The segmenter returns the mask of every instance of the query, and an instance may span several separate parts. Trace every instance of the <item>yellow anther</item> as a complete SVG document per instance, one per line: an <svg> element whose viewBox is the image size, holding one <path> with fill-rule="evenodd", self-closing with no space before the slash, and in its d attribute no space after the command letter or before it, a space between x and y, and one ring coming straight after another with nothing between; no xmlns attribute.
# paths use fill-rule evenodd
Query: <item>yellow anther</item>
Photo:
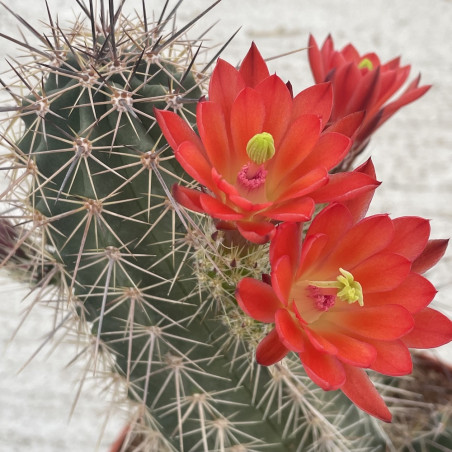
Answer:
<svg viewBox="0 0 452 452"><path fill-rule="evenodd" d="M309 285L320 288L331 289L337 289L336 297L350 304L357 302L360 306L364 306L362 287L358 281L355 281L353 275L349 272L339 267L340 274L335 281L308 281Z"/></svg>
<svg viewBox="0 0 452 452"><path fill-rule="evenodd" d="M338 287L337 297L343 301L345 301L350 304L358 301L359 305L362 306L364 305L363 301L363 297L362 288L359 282L355 281L353 275L349 272L341 268L339 270L341 274L337 278L340 287Z"/></svg>
<svg viewBox="0 0 452 452"><path fill-rule="evenodd" d="M262 132L253 136L247 143L246 151L248 156L253 163L260 165L272 158L274 156L275 152L274 140L271 134L266 132Z"/></svg>
<svg viewBox="0 0 452 452"><path fill-rule="evenodd" d="M366 68L370 71L374 70L373 69L373 64L371 60L367 58L363 58L358 65L358 68L361 69Z"/></svg>

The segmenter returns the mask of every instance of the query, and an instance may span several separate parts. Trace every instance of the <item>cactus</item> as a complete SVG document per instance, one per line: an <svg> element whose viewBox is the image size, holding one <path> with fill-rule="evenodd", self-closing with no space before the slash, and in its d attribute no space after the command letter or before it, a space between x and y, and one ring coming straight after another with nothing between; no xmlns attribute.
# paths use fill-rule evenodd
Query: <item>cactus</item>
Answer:
<svg viewBox="0 0 452 452"><path fill-rule="evenodd" d="M185 32L218 2L178 30L172 27L179 3L171 10L167 2L157 20L149 23L146 9L134 20L126 16L110 1L95 12L92 2L79 4L85 17L64 32L49 13L49 30L43 35L3 4L41 42L39 48L24 42L20 43L32 57L12 69L17 81L5 87L13 104L1 109L12 113L5 119L2 140L7 151L2 157L10 182L1 199L8 204L1 226L3 265L22 271L38 294L54 291L64 311L53 333L74 321L79 331L89 331L86 353L90 353L94 373L101 359L108 361L110 374L126 394L133 417L121 440L120 450L172 451L240 451L244 450L313 451L375 450L391 442L378 422L362 413L342 395L321 390L307 377L299 360L290 355L280 364L263 368L254 362L254 349L268 327L249 318L238 308L234 296L235 286L245 276L257 278L269 271L268 245L257 246L231 236L230 232L217 231L212 219L196 216L175 203L169 187L174 183L193 184L174 158L155 119L154 108L174 110L189 124L194 124L196 103L205 93L208 70L216 55L202 64L198 61L204 52L201 40L187 40Z"/></svg>

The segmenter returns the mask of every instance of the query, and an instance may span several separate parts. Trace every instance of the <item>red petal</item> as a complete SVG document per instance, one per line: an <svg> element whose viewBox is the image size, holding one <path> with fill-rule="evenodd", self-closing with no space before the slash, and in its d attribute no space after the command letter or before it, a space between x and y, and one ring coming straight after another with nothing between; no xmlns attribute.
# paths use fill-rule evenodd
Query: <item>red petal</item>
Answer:
<svg viewBox="0 0 452 452"><path fill-rule="evenodd" d="M430 308L425 308L425 309L415 314L414 315L415 326L413 330L402 339L406 346L410 348L434 348L449 343L452 339L452 323L446 316L435 310Z"/></svg>
<svg viewBox="0 0 452 452"><path fill-rule="evenodd" d="M331 169L341 162L347 153L352 143L350 139L344 135L337 133L323 133L320 137L316 145L308 157L302 164L305 172L307 172L319 166L321 166L329 170Z"/></svg>
<svg viewBox="0 0 452 452"><path fill-rule="evenodd" d="M412 362L410 352L401 339L396 341L387 342L379 341L373 341L371 342L377 351L377 357L370 367L373 370L382 374L392 376L400 376L410 374L412 371Z"/></svg>
<svg viewBox="0 0 452 452"><path fill-rule="evenodd" d="M265 61L261 55L254 42L251 45L250 49L241 64L239 71L243 78L247 86L255 88L254 87L270 75Z"/></svg>
<svg viewBox="0 0 452 452"><path fill-rule="evenodd" d="M395 229L395 234L392 242L388 249L388 251L401 255L413 262L422 252L426 247L430 233L430 225L428 220L417 217L401 217L393 220L393 222Z"/></svg>
<svg viewBox="0 0 452 452"><path fill-rule="evenodd" d="M375 347L365 342L356 339L348 335L332 332L321 332L322 336L329 342L335 346L337 350L336 355L341 361L354 366L363 367L368 367L375 361L377 354Z"/></svg>
<svg viewBox="0 0 452 452"><path fill-rule="evenodd" d="M197 147L202 148L201 142L199 138L184 119L183 119L175 113L170 111L154 109L154 113L158 123L166 139L173 150L177 150L180 144L186 141L191 141Z"/></svg>
<svg viewBox="0 0 452 452"><path fill-rule="evenodd" d="M323 167L318 167L306 173L304 171L304 166L302 163L300 166L290 173L291 174L281 181L278 187L273 187L269 184L267 187L267 196L271 198L273 197L280 202L302 197L306 196L310 196L311 193L324 186L329 182L329 176L327 170Z"/></svg>
<svg viewBox="0 0 452 452"><path fill-rule="evenodd" d="M251 242L258 244L267 243L273 236L275 232L275 227L272 223L261 221L263 222L255 221L241 221L237 223L237 227L240 232L242 236Z"/></svg>
<svg viewBox="0 0 452 452"><path fill-rule="evenodd" d="M235 294L238 304L245 313L256 320L267 323L273 323L275 320L275 314L277 310L283 307L283 306L270 285L258 280L250 278L244 278L238 283Z"/></svg>
<svg viewBox="0 0 452 452"><path fill-rule="evenodd" d="M355 169L354 172L366 174L371 177L375 180L375 184L373 188L360 194L349 200L344 202L344 203L349 210L353 217L355 223L360 220L365 216L367 212L375 190L379 184L376 180L375 168L370 158L366 162Z"/></svg>
<svg viewBox="0 0 452 452"><path fill-rule="evenodd" d="M298 167L313 149L319 138L321 125L318 117L311 115L303 115L293 122L289 128L274 156L267 164L267 168L269 172L267 179L269 185L269 189L272 193L280 184L287 187L287 177L293 169ZM296 176L305 174L303 170L298 169Z"/></svg>
<svg viewBox="0 0 452 452"><path fill-rule="evenodd" d="M249 159L246 153L247 142L255 135L263 131L263 127L265 115L265 107L260 94L255 90L248 87L241 91L232 105L230 126L233 143L235 150L235 157L237 160L237 172Z"/></svg>
<svg viewBox="0 0 452 452"><path fill-rule="evenodd" d="M283 256L276 261L277 262L272 262L272 267L271 278L273 290L274 290L280 300L283 300L286 305L288 304L289 297L293 282L293 275L295 270L292 266L289 256Z"/></svg>
<svg viewBox="0 0 452 452"><path fill-rule="evenodd" d="M424 277L416 273L410 273L404 281L399 286L392 290L380 293L366 293L365 300L366 306L377 306L389 304L397 304L403 306L411 313L416 313L428 306L433 299L437 292L434 286Z"/></svg>
<svg viewBox="0 0 452 452"><path fill-rule="evenodd" d="M226 122L229 120L231 106L240 91L246 86L242 76L233 66L221 59L218 59L216 66L210 79L209 90L209 100L216 103L220 104L222 110L224 114Z"/></svg>
<svg viewBox="0 0 452 452"><path fill-rule="evenodd" d="M386 422L391 422L392 416L384 401L368 377L364 370L351 366L345 365L346 382L341 389L346 396L357 406L364 411L373 416Z"/></svg>
<svg viewBox="0 0 452 452"><path fill-rule="evenodd" d="M277 329L273 329L259 344L256 350L256 359L259 364L266 366L272 365L281 360L286 356L289 351L282 343L279 338L279 336L276 330Z"/></svg>
<svg viewBox="0 0 452 452"><path fill-rule="evenodd" d="M231 163L235 163L236 157L234 152L234 148L230 145L225 126L225 120L220 105L212 102L199 102L197 109L197 123L199 132L207 155L212 166L221 174L228 178L231 171Z"/></svg>
<svg viewBox="0 0 452 452"><path fill-rule="evenodd" d="M317 44L313 36L311 35L309 36L308 51L308 55L310 67L315 81L315 83L319 83L324 82L326 74L321 54Z"/></svg>
<svg viewBox="0 0 452 452"><path fill-rule="evenodd" d="M315 208L315 203L309 198L304 197L300 198L296 198L283 203L276 203L271 207L267 208L262 214L269 218L279 221L302 222L310 220Z"/></svg>
<svg viewBox="0 0 452 452"><path fill-rule="evenodd" d="M375 179L363 173L348 172L344 173L331 174L327 185L316 190L312 195L312 196L316 203L320 203L336 201L338 202L347 201L353 198L376 188L380 184Z"/></svg>
<svg viewBox="0 0 452 452"><path fill-rule="evenodd" d="M192 189L187 188L177 184L172 185L172 194L176 201L183 206L188 209L198 212L204 212L199 199L202 192Z"/></svg>
<svg viewBox="0 0 452 452"><path fill-rule="evenodd" d="M412 264L412 271L422 274L434 266L441 258L444 254L448 245L449 240L441 239L437 239L433 240L429 240L425 248L421 254L416 259Z"/></svg>
<svg viewBox="0 0 452 452"><path fill-rule="evenodd" d="M298 323L290 314L286 309L281 309L276 312L275 319L275 327L278 333L280 339L284 346L291 350L295 352L300 352L304 350L303 330L300 327Z"/></svg>
<svg viewBox="0 0 452 452"><path fill-rule="evenodd" d="M347 111L350 112L366 110L372 108L373 103L377 100L380 90L381 81L380 80L380 68L378 67L374 70L369 72L363 77L361 79L349 101L347 107Z"/></svg>
<svg viewBox="0 0 452 452"><path fill-rule="evenodd" d="M292 112L292 98L286 84L276 75L272 75L259 84L255 89L261 94L265 107L266 114L263 127L263 131L270 133L275 141L275 146L278 150L282 139L289 125Z"/></svg>
<svg viewBox="0 0 452 452"><path fill-rule="evenodd" d="M320 83L312 86L302 91L294 98L293 105L293 117L296 118L301 115L314 114L320 118L323 126L327 123L330 116L333 103L333 92L331 84L328 82L326 83Z"/></svg>
<svg viewBox="0 0 452 452"><path fill-rule="evenodd" d="M212 181L212 169L211 165L205 157L203 151L192 142L186 141L179 146L175 152L175 157L184 169L191 177L199 182L213 191L215 191L215 187Z"/></svg>
<svg viewBox="0 0 452 452"><path fill-rule="evenodd" d="M330 311L329 319L339 328L348 330L352 336L357 335L367 338L386 341L390 341L398 339L407 334L412 330L414 325L413 317L404 307L397 305L385 305L387 306L367 307L358 307L354 309L347 309L343 311Z"/></svg>
<svg viewBox="0 0 452 452"><path fill-rule="evenodd" d="M314 235L310 235L306 237L303 243L302 250L297 275L297 280L302 275L305 280L311 272L315 274L316 269L321 266L325 257L325 248L330 238L324 234L316 234Z"/></svg>
<svg viewBox="0 0 452 452"><path fill-rule="evenodd" d="M244 215L241 213L237 212L217 199L204 193L200 195L200 203L204 211L208 214L215 218L230 221L234 221L242 219Z"/></svg>
<svg viewBox="0 0 452 452"><path fill-rule="evenodd" d="M350 100L359 86L362 76L355 62L347 63L335 68L331 78L332 79L334 94L334 103L332 115L332 118L339 118L362 109L349 110L347 107Z"/></svg>
<svg viewBox="0 0 452 452"><path fill-rule="evenodd" d="M275 235L270 245L270 261L272 264L278 260L283 256L288 256L290 260L291 266L293 268L295 267L299 259L301 247L301 223L288 222L280 224L277 228Z"/></svg>
<svg viewBox="0 0 452 452"><path fill-rule="evenodd" d="M346 378L343 364L335 357L329 354L320 352L311 345L310 342L306 342L305 347L305 351L299 353L300 358L307 374L315 383L325 390L334 390L342 387L345 382Z"/></svg>
<svg viewBox="0 0 452 452"><path fill-rule="evenodd" d="M328 259L325 270L328 273L341 267L349 271L357 265L372 256L385 249L392 241L394 230L393 224L390 218L386 215L375 215L364 219L355 225L345 234L332 252Z"/></svg>
<svg viewBox="0 0 452 452"><path fill-rule="evenodd" d="M406 278L410 272L411 263L401 255L381 252L370 257L353 268L345 269L353 273L354 278L362 285L364 294L375 292L383 292L391 290L399 286Z"/></svg>
<svg viewBox="0 0 452 452"><path fill-rule="evenodd" d="M335 132L340 133L348 137L352 138L355 134L361 125L364 121L365 115L365 111L359 111L350 114L346 116L340 118L326 129L325 132Z"/></svg>

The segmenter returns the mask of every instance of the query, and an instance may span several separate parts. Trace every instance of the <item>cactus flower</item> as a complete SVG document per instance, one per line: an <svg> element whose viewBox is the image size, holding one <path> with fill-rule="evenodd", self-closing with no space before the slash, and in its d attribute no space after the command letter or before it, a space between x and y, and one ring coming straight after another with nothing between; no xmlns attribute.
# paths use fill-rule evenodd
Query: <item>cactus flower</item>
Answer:
<svg viewBox="0 0 452 452"><path fill-rule="evenodd" d="M220 58L211 77L208 101L199 101L197 109L197 127L199 136L178 116L170 111L156 111L156 118L169 144L173 148L176 158L188 174L206 189L196 190L179 185L173 186L173 195L179 203L192 210L206 213L218 220L217 227L237 228L246 239L256 243L265 243L273 236L276 221L305 221L311 218L316 203L345 200L361 192L375 188L377 182L366 174L355 172L329 176L329 171L342 161L349 149L351 140L339 132L321 133L332 109L332 91L329 83L315 85L303 91L293 98L290 88L277 75L270 75L266 64L254 43L238 70Z"/></svg>
<svg viewBox="0 0 452 452"><path fill-rule="evenodd" d="M237 286L236 297L241 308L257 321L275 324L274 328L259 344L256 351L257 361L263 365L270 365L280 360L290 351L297 353L309 377L324 390L340 389L359 407L370 414L385 421L391 421L391 414L365 372L366 368L391 376L411 374L412 364L409 348L432 348L452 341L452 322L442 314L428 306L437 292L432 284L420 274L435 264L447 247L447 240L429 241L430 228L427 220L416 217L403 217L392 220L386 215L375 215L363 219L356 204L351 211L345 204L334 203L324 209L315 217L303 240L301 224L289 222L279 225L270 246L271 284L250 278L243 278Z"/></svg>
<svg viewBox="0 0 452 452"><path fill-rule="evenodd" d="M351 153L358 154L367 144L371 134L396 112L402 107L422 96L430 87L430 85L419 86L420 76L413 80L397 98L393 98L408 78L410 71L410 65L401 66L399 57L383 64L375 53L360 54L352 44L348 44L340 51L334 49L333 39L329 35L320 49L315 41L314 37L310 36L308 53L311 69L316 83L323 83L328 80L332 83L334 94L334 102L330 122L334 123L344 117L359 111L365 111L365 115L355 137Z"/></svg>

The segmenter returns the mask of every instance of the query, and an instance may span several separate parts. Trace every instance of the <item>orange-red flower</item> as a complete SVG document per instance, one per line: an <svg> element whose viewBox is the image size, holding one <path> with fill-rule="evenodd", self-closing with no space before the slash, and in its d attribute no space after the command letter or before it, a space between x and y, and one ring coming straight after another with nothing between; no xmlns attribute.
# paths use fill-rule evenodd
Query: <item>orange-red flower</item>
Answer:
<svg viewBox="0 0 452 452"><path fill-rule="evenodd" d="M179 203L192 210L207 213L219 221L219 227L236 227L245 238L256 243L264 243L270 239L275 229L275 221L306 221L312 216L315 203L344 200L361 192L375 188L377 181L365 174L357 172L334 175L327 174L347 155L351 140L339 132L322 133L332 107L332 91L329 83L319 84L305 90L293 98L291 91L277 75L270 75L265 62L253 43L239 70L219 59L210 81L208 101L199 102L197 109L197 127L199 136L175 113L168 111L156 111L156 117L163 132L177 159L188 174L203 186L203 190L196 190L177 185L173 187L173 195Z"/></svg>
<svg viewBox="0 0 452 452"><path fill-rule="evenodd" d="M297 352L306 371L313 381L325 390L340 389L361 409L385 421L391 421L391 414L365 372L365 367L392 377L411 373L412 363L408 348L432 348L452 341L452 323L448 318L428 306L437 291L421 274L435 264L445 251L447 240L429 241L430 228L427 220L416 217L402 217L393 220L386 215L376 215L361 219L367 203L354 203L349 209L344 204L334 203L322 210L314 219L303 240L301 224L289 222L279 225L270 246L271 284L249 278L242 279L238 285L236 295L239 305L248 315L261 322L274 323L275 327L258 345L256 353L257 361L264 365L270 365L280 360L290 351Z"/></svg>
<svg viewBox="0 0 452 452"><path fill-rule="evenodd" d="M329 35L320 49L314 38L310 35L308 52L311 69L316 83L323 83L328 80L332 83L334 94L334 102L330 122L333 123L355 112L365 111L364 119L356 135L351 153L357 154L365 147L372 133L399 109L419 98L429 89L430 85L419 86L420 76L413 80L395 100L391 100L406 81L410 72L410 65L400 66L400 58L396 58L384 64L380 62L379 57L374 53L360 54L352 44L348 44L340 51L334 49L333 39Z"/></svg>

